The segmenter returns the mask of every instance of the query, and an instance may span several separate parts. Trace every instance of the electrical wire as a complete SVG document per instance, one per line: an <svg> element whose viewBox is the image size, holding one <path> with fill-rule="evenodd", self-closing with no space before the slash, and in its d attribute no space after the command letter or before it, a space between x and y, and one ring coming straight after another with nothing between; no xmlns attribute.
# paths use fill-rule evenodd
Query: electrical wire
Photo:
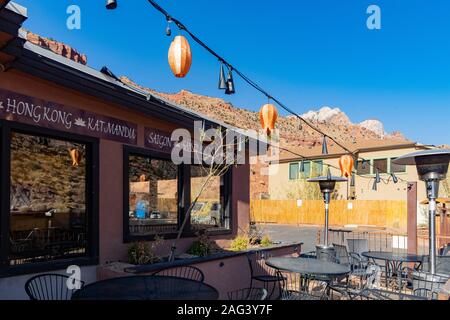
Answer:
<svg viewBox="0 0 450 320"><path fill-rule="evenodd" d="M193 33L179 20L170 15L166 10L153 0L148 0L149 3L158 11L165 16L167 21L173 22L179 29L184 31L198 44L215 57L222 63L229 68L229 70L234 72L249 85L267 97L268 99L273 101L283 109L297 118L309 127L324 137L329 139L335 143L335 144L354 157L356 161L361 161L369 166L378 170L371 162L359 156L337 140L337 139L326 133L298 114L268 92L238 69L217 53L202 41ZM398 177L399 181L405 182L406 181ZM287 149L286 149L284 150L293 153L295 153Z"/></svg>

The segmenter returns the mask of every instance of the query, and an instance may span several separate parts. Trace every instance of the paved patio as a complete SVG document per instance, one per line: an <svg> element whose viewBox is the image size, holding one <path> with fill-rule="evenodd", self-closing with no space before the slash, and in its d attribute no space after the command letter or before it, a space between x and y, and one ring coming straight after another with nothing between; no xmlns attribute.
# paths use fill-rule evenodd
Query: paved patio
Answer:
<svg viewBox="0 0 450 320"><path fill-rule="evenodd" d="M298 226L292 225L270 224L259 224L259 226L264 233L265 233L275 242L289 243L294 242L303 242L302 252L305 252L315 250L315 247L317 232L322 227L318 226Z"/></svg>

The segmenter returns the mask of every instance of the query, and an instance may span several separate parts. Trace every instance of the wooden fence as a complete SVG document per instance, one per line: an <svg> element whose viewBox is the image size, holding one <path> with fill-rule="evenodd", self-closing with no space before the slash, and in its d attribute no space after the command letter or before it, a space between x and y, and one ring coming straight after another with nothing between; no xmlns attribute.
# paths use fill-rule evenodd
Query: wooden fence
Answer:
<svg viewBox="0 0 450 320"><path fill-rule="evenodd" d="M406 230L407 226L407 208L406 201L381 201L359 200L354 201L338 200L334 200L330 205L330 209L329 222L330 226L341 226L353 224L363 226L372 226L397 229ZM302 201L302 205L299 207L296 200L251 200L251 218L253 222L264 223L293 224L299 225L303 224L320 225L324 225L324 203L320 200L314 200Z"/></svg>

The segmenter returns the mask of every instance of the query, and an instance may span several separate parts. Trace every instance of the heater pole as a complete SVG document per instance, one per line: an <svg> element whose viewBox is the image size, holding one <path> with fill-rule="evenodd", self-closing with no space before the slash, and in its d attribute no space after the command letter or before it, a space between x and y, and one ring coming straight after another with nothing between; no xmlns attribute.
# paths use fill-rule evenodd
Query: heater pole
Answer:
<svg viewBox="0 0 450 320"><path fill-rule="evenodd" d="M330 197L330 193L326 192L324 193L325 211L325 222L324 239L324 243L325 247L328 247L329 241L329 211Z"/></svg>
<svg viewBox="0 0 450 320"><path fill-rule="evenodd" d="M438 196L439 192L439 180L434 179L426 180L427 195L429 202L429 272L434 275L436 272L436 221L435 221L437 205L436 200Z"/></svg>
<svg viewBox="0 0 450 320"><path fill-rule="evenodd" d="M429 257L430 255L429 260L430 265L429 267L429 271L432 275L436 274L436 230L435 226L436 206L436 199L432 198L429 201Z"/></svg>

